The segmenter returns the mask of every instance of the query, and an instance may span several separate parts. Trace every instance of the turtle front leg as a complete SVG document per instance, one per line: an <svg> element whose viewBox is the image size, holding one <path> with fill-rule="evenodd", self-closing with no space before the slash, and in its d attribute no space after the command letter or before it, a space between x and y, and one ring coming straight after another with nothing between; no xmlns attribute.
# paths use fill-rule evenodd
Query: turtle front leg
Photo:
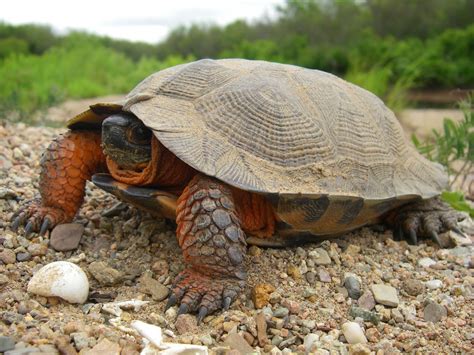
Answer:
<svg viewBox="0 0 474 355"><path fill-rule="evenodd" d="M246 245L245 236L234 206L232 194L229 188L224 184L215 179L199 174L192 179L178 200L177 213L177 237L187 266L175 279L170 297L166 309L175 304L180 303L179 314L198 311L198 323L206 316L222 307L226 311L242 290L246 283L246 273L244 265L244 256L246 252Z"/></svg>
<svg viewBox="0 0 474 355"><path fill-rule="evenodd" d="M404 206L397 210L391 217L392 222L394 229L394 240L401 240L404 236L410 244L417 244L418 237L430 238L439 245L441 244L437 234L450 230L460 233L462 233L457 226L457 222L462 221L466 216L454 210L446 203L441 200L437 197L427 200L425 200Z"/></svg>
<svg viewBox="0 0 474 355"><path fill-rule="evenodd" d="M99 131L70 131L55 138L43 154L41 161L41 169L39 187L41 198L36 198L30 201L15 213L12 219L12 229L17 230L19 226L26 223L25 230L26 235L37 230L41 235L58 224L71 222L83 202L86 181L105 164L105 158L101 148L101 137Z"/></svg>

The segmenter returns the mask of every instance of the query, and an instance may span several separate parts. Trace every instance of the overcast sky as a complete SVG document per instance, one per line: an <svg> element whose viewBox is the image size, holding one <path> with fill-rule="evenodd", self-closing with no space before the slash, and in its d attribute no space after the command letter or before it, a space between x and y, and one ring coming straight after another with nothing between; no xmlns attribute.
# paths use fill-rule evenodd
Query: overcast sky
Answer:
<svg viewBox="0 0 474 355"><path fill-rule="evenodd" d="M211 22L223 25L231 22L236 19L244 18L250 20L258 18L266 14L272 16L276 5L284 3L284 0L163 0L131 0L125 1L83 0L79 1L61 0L1 0L0 20L12 24L33 23L50 24L58 33L63 33L70 29L79 29L98 34L124 39L144 41L154 43L164 39L171 29L181 24L189 24L197 22Z"/></svg>

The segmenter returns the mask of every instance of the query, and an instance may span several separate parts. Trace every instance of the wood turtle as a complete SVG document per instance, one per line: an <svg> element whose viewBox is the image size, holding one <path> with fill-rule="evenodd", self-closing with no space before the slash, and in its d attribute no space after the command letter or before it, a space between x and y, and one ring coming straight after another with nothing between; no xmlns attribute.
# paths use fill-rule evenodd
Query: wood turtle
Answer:
<svg viewBox="0 0 474 355"><path fill-rule="evenodd" d="M119 104L97 104L68 122L69 131L54 140L42 156L39 188L41 197L28 203L15 214L12 228L25 224L25 234L36 230L42 234L58 224L72 221L83 201L86 179L91 181L121 198L153 213L177 220L177 236L187 267L175 279L167 307L180 303L179 313L198 312L198 320L221 308L227 309L245 285L246 275L244 260L247 242L270 245L337 235L373 223L385 222L393 228L397 240L404 236L414 244L420 236L438 241L438 234L448 229L456 230L460 216L437 198L447 183L447 174L441 166L422 157L407 140L394 114L374 95L329 73L281 64L237 59L215 60L205 59L160 71L146 78Z"/></svg>

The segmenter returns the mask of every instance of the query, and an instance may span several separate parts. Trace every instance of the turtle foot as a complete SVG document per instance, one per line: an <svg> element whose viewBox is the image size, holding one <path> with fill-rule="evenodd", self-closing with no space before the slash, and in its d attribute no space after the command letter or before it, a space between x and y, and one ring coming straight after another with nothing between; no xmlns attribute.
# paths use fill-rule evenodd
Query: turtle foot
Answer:
<svg viewBox="0 0 474 355"><path fill-rule="evenodd" d="M456 223L465 219L465 215L454 210L447 204L436 198L409 205L400 209L395 219L394 228L394 240L400 240L404 238L411 244L417 244L419 237L428 238L432 240L439 245L441 244L438 234L450 230L462 234Z"/></svg>
<svg viewBox="0 0 474 355"><path fill-rule="evenodd" d="M180 273L174 281L171 294L166 305L166 309L174 305L179 304L179 308L178 315L186 313L191 313L198 312L197 320L199 324L205 316L219 310L227 310L240 293L245 286L245 281L237 278L225 277L214 277L205 275L191 268L187 268Z"/></svg>
<svg viewBox="0 0 474 355"><path fill-rule="evenodd" d="M64 211L58 208L50 207L46 207L42 205L41 199L37 198L30 201L23 207L21 208L13 215L11 223L11 229L16 232L20 226L24 226L24 234L27 236L33 232L39 232L40 235L44 235L49 230L53 229L56 225L69 222L70 220Z"/></svg>

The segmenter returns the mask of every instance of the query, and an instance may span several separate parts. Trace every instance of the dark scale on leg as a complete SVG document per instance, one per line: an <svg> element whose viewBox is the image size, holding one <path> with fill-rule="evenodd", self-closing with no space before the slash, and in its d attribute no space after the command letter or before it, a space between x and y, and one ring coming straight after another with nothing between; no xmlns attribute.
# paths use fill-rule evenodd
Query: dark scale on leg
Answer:
<svg viewBox="0 0 474 355"><path fill-rule="evenodd" d="M177 237L187 265L186 269L178 275L174 282L173 289L167 307L180 302L179 313L199 311L198 322L207 315L221 308L227 309L236 298L245 285L246 275L243 262L246 251L245 237L235 210L231 191L226 185L216 180L203 175L196 175L185 189L178 201L177 214Z"/></svg>
<svg viewBox="0 0 474 355"><path fill-rule="evenodd" d="M464 215L452 209L449 205L437 198L430 199L407 205L398 209L392 217L394 230L394 240L400 240L405 237L411 244L416 244L419 237L429 238L440 245L438 234L450 230L461 233L456 224L465 218Z"/></svg>

